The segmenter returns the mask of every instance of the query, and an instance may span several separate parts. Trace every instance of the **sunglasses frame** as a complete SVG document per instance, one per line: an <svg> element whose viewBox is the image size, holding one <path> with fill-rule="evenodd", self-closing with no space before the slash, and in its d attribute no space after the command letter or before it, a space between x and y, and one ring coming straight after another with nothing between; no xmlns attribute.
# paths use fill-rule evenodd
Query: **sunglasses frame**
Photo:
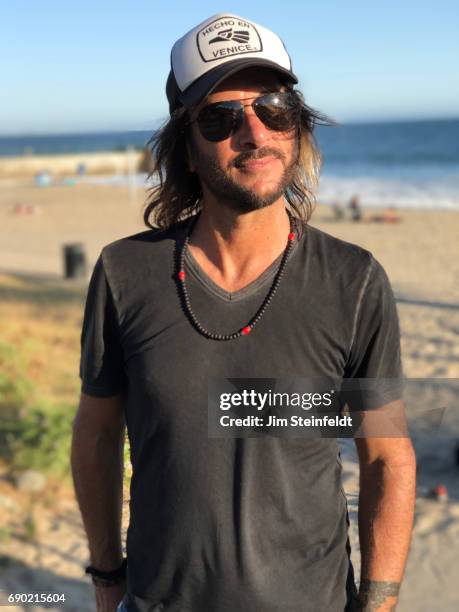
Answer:
<svg viewBox="0 0 459 612"><path fill-rule="evenodd" d="M203 138L210 142L220 142L234 135L241 128L244 118L245 108L250 106L258 118L268 129L278 132L287 132L292 130L298 122L301 109L299 102L291 91L274 91L264 93L239 100L227 100L211 103L206 105L202 108L189 120L188 124L196 122ZM266 123L264 118L257 113L257 101L271 96L281 96L290 101L288 112L297 113L291 126L286 129L277 129ZM203 131L199 121L201 115L206 109L226 105L234 105L235 115L233 119L232 125L227 135L225 131L223 136L213 139L208 138ZM246 104L242 102L253 100Z"/></svg>

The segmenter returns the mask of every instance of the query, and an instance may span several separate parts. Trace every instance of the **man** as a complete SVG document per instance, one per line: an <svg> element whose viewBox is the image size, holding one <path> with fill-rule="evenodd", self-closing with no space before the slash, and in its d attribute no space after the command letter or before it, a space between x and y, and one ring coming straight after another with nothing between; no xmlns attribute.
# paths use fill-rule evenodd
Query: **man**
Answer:
<svg viewBox="0 0 459 612"><path fill-rule="evenodd" d="M297 81L281 39L267 29L234 15L220 14L198 25L173 46L167 89L171 118L152 142L160 181L144 214L148 226L152 212L157 227L106 245L96 263L89 287L82 333L82 395L74 427L72 462L75 486L88 538L98 611L123 610L149 612L330 612L354 609L394 610L409 544L414 502L414 457L408 438L358 438L361 475L359 522L362 564L359 598L357 602L347 535L347 508L340 482L341 466L336 438L282 438L274 436L213 438L209 436L207 402L210 379L375 378L395 380L385 385L378 408L400 407L400 352L397 314L386 274L369 252L330 236L308 225L320 157L311 131L321 116L306 105L293 87ZM125 580L120 531L124 427L127 423L133 469Z"/></svg>

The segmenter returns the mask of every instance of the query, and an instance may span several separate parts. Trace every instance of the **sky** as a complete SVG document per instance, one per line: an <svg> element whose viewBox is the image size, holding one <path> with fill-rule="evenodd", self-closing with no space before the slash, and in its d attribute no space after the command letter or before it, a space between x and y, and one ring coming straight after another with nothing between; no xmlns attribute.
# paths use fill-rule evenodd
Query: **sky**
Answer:
<svg viewBox="0 0 459 612"><path fill-rule="evenodd" d="M0 4L0 135L127 130L150 130L167 117L165 85L169 68L170 50L175 40L206 18L218 12L229 12L249 19L273 30L281 36L290 54L308 104L341 122L459 118L459 2L455 0L387 0L383 2L324 0L319 2L266 0L212 2L208 1L82 0L71 2L52 0L10 0Z"/></svg>

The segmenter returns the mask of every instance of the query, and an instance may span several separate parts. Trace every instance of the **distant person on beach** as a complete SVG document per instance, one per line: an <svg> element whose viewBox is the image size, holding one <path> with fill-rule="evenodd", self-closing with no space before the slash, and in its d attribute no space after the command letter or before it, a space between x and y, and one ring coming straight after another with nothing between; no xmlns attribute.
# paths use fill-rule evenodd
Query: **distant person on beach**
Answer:
<svg viewBox="0 0 459 612"><path fill-rule="evenodd" d="M351 198L348 205L351 215L351 220L355 222L360 222L362 219L362 212L360 204L360 200L358 196L354 194Z"/></svg>
<svg viewBox="0 0 459 612"><path fill-rule="evenodd" d="M411 537L415 488L415 460L409 437L385 437L381 428L372 436L355 437L360 466L359 524L362 571L358 590L350 557L347 503L341 484L341 463L337 435L313 435L297 430L294 438L265 429L266 412L257 402L254 385L262 385L267 394L293 378L340 382L338 395L357 379L383 379L377 395L346 396L347 409L365 434L369 417L395 409L403 414L399 326L394 298L386 273L369 251L330 236L309 224L320 160L313 129L327 119L304 102L285 46L276 34L246 19L226 13L210 17L179 39L171 49L171 69L166 87L171 118L151 139L157 181L143 214L147 230L107 244L97 259L88 288L81 337L81 399L74 423L71 461L75 488L89 544L90 564L85 570L93 579L98 612L323 612L394 610ZM130 493L130 519L124 559L121 537L124 435L127 426L133 472ZM223 422L224 416L254 414L261 420L242 435L243 424ZM209 428L213 416L221 426L216 437ZM210 397L220 398L215 411L211 411ZM228 395L236 409L227 411ZM340 400L337 415L346 412Z"/></svg>
<svg viewBox="0 0 459 612"><path fill-rule="evenodd" d="M344 210L342 205L338 202L334 202L332 205L332 209L333 215L335 221L340 221L344 219Z"/></svg>
<svg viewBox="0 0 459 612"><path fill-rule="evenodd" d="M397 213L395 207L389 207L381 214L377 214L369 216L367 220L370 222L383 223L392 224L401 222L401 217Z"/></svg>
<svg viewBox="0 0 459 612"><path fill-rule="evenodd" d="M87 165L82 162L80 162L77 166L77 175L79 176L83 176L85 175L87 170L86 166Z"/></svg>

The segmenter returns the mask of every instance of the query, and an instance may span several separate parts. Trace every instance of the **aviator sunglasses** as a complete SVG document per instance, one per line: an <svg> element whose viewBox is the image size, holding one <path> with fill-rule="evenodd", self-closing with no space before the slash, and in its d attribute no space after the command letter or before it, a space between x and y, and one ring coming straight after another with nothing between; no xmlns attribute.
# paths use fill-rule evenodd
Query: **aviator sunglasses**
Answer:
<svg viewBox="0 0 459 612"><path fill-rule="evenodd" d="M251 103L245 104L241 101L234 100L212 103L202 108L191 122L196 121L203 137L210 142L218 142L226 139L237 132L240 128L244 119L244 110L245 106L251 106L256 115L268 129L281 132L293 129L297 123L300 110L300 106L296 98L289 92L273 92L256 97Z"/></svg>

